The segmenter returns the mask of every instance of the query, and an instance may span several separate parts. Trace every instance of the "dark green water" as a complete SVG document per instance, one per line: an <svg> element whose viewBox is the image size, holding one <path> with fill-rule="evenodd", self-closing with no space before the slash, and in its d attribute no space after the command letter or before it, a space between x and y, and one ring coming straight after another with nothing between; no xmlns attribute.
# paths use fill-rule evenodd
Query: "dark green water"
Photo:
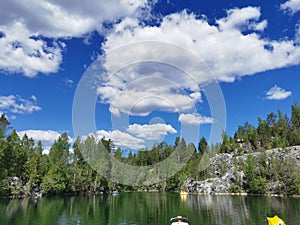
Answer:
<svg viewBox="0 0 300 225"><path fill-rule="evenodd" d="M38 204L34 204L32 199L13 200L5 199L0 199L0 224L3 225L54 225L59 224L63 225L67 224L94 225L125 225L129 224L146 225L161 225L168 224L169 218L179 215L186 216L189 218L192 225L250 225L266 224L265 216L270 216L276 214L284 219L287 225L291 225L300 224L300 198L263 197L247 196L205 196L189 195L185 200L180 198L179 194L171 193L121 193L117 196L105 195L86 197L63 197L43 198L39 200Z"/></svg>

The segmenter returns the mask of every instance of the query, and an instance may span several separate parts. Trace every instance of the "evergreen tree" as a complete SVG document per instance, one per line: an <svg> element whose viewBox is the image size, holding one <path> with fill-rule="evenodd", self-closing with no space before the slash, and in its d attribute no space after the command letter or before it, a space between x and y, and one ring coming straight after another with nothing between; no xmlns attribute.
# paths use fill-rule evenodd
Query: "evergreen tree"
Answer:
<svg viewBox="0 0 300 225"><path fill-rule="evenodd" d="M271 133L271 129L267 122L259 117L258 120L257 135L258 133L258 141L260 142L260 146L264 149L267 149L269 146L272 135Z"/></svg>
<svg viewBox="0 0 300 225"><path fill-rule="evenodd" d="M295 100L294 103L291 107L291 112L292 110L291 116L291 120L293 127L293 129L298 131L299 129L300 131L300 107L299 107L297 102Z"/></svg>
<svg viewBox="0 0 300 225"><path fill-rule="evenodd" d="M4 150L3 161L8 176L14 176L18 177L22 176L23 168L25 160L26 162L27 157L25 151L21 147L22 143L15 129L8 135L7 139L7 143Z"/></svg>
<svg viewBox="0 0 300 225"><path fill-rule="evenodd" d="M292 112L291 114L291 118L292 132L290 133L289 142L292 145L299 145L300 143L300 107L299 107L297 102L295 101L291 108Z"/></svg>
<svg viewBox="0 0 300 225"><path fill-rule="evenodd" d="M258 162L256 158L254 156L250 155L247 158L246 162L246 166L244 170L248 183L247 192L255 194L264 194L267 190L267 181L265 177L260 174L260 171L258 166Z"/></svg>
<svg viewBox="0 0 300 225"><path fill-rule="evenodd" d="M30 186L29 190L30 192L32 188L40 186L42 182L42 180L46 173L48 169L48 162L46 157L48 156L42 154L43 150L43 149L41 141L38 141L37 146L33 147L30 152L28 156L28 159L25 164L25 171L27 184Z"/></svg>
<svg viewBox="0 0 300 225"><path fill-rule="evenodd" d="M187 146L186 142L184 138L181 138L181 139L177 147L176 148L177 152L178 151L177 157L178 155L177 162L179 163L183 163L184 161L184 159L186 155Z"/></svg>
<svg viewBox="0 0 300 225"><path fill-rule="evenodd" d="M49 163L50 163L48 172L47 173L43 179L42 185L43 189L47 191L47 192L58 193L62 193L68 191L68 187L69 169L68 165L69 163L69 146L70 148L69 139L67 133L63 133L53 145L50 150L49 155Z"/></svg>
<svg viewBox="0 0 300 225"><path fill-rule="evenodd" d="M234 145L233 147L234 143L233 139L228 138L228 136L224 130L223 129L222 136L222 143L220 147L220 153L229 153L233 151Z"/></svg>
<svg viewBox="0 0 300 225"><path fill-rule="evenodd" d="M0 140L5 138L8 130L9 128L10 123L6 117L5 114L2 114L0 118Z"/></svg>
<svg viewBox="0 0 300 225"><path fill-rule="evenodd" d="M284 147L282 148L289 146L289 142L288 138L290 135L291 128L290 130L290 128L288 119L286 115L284 117L280 110L278 110L278 120L274 128L275 137L273 139L272 143L272 147Z"/></svg>
<svg viewBox="0 0 300 225"><path fill-rule="evenodd" d="M202 137L199 142L198 146L198 150L199 154L203 155L204 153L208 151L208 145L205 137Z"/></svg>

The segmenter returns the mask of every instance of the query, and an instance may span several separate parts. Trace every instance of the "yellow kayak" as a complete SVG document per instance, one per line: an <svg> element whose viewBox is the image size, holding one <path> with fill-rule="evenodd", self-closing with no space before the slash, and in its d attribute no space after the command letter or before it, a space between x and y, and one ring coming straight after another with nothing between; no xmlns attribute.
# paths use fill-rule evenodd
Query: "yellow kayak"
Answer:
<svg viewBox="0 0 300 225"><path fill-rule="evenodd" d="M286 225L284 221L280 218L277 216L273 216L275 217L267 217L268 225Z"/></svg>
<svg viewBox="0 0 300 225"><path fill-rule="evenodd" d="M188 194L188 192L184 191L180 191L180 195L183 196L187 196Z"/></svg>

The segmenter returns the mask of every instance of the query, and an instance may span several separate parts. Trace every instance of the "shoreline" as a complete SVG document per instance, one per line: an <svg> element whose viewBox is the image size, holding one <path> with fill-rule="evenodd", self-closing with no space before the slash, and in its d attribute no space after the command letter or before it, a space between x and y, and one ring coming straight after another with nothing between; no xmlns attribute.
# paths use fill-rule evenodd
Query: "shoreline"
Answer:
<svg viewBox="0 0 300 225"><path fill-rule="evenodd" d="M212 194L204 193L187 193L190 195L195 195L212 196L250 196L267 197L285 197L300 198L300 195L293 195L275 194L270 193L266 194L253 194L245 192L235 193L217 192L218 193L210 193Z"/></svg>
<svg viewBox="0 0 300 225"><path fill-rule="evenodd" d="M216 193L189 193L188 191L188 195L186 197L189 195L208 196L243 196L241 197L248 196L267 197L294 198L300 198L300 195L294 195L274 194L270 193L266 194L253 194L245 192L235 193L218 192ZM108 195L112 195L112 193L98 192L100 193L85 193L73 194L69 193L56 195L54 194L50 194L39 197L39 198L48 197L62 197L83 196L97 196ZM119 194L123 192L124 193L175 193L180 195L180 191L168 192L164 192L156 190L139 190L135 191L123 191L119 192ZM1 199L19 199L32 198L35 196L30 196L22 195L17 197L11 196L2 196Z"/></svg>

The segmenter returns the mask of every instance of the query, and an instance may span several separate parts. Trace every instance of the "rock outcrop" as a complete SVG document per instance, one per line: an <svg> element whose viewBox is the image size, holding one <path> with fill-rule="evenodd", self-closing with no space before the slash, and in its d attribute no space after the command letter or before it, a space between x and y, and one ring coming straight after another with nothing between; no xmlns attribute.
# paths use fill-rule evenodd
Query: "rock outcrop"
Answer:
<svg viewBox="0 0 300 225"><path fill-rule="evenodd" d="M245 165L247 159L249 155L251 155L257 158L263 153L261 152L253 152L255 153L250 153L239 156L232 154L225 153L221 154L216 154L214 157L210 158L210 165L207 173L209 178L205 180L201 181L195 181L188 179L184 182L189 192L198 193L208 194L227 193L231 192L230 188L234 185L238 183L240 187L247 186L247 181L244 172L239 165ZM267 157L266 162L268 163L272 157L276 156L281 162L288 158L293 159L298 167L300 168L300 146L292 146L294 147L282 148L278 148L265 151ZM244 191L242 187L240 191Z"/></svg>

